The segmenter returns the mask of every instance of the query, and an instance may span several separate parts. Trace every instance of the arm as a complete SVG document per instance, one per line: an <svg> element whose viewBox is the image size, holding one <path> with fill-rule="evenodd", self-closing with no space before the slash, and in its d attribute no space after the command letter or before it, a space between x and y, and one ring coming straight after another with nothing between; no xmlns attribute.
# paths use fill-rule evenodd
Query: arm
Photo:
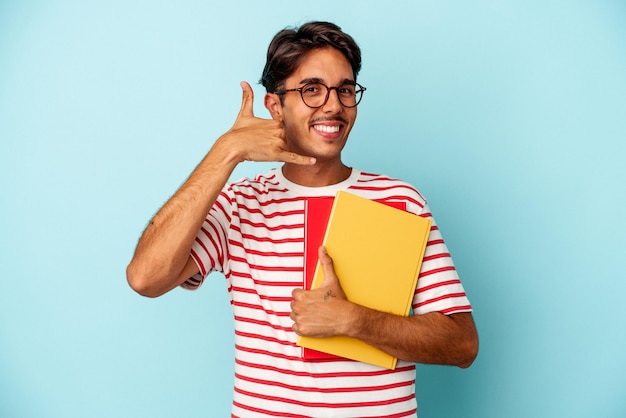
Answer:
<svg viewBox="0 0 626 418"><path fill-rule="evenodd" d="M331 259L321 247L319 255L326 279L320 288L308 291L300 289L294 290L291 317L294 321L293 329L297 334L313 337L327 337L337 335L343 335L357 338L403 360L420 363L454 365L461 367L469 367L477 355L478 345L478 338L471 313L460 313L447 316L437 312L405 317L377 311L349 302L342 290L334 270Z"/></svg>
<svg viewBox="0 0 626 418"><path fill-rule="evenodd" d="M194 239L206 216L237 164L245 160L254 161L285 161L298 164L312 164L315 160L288 151L284 142L284 132L281 122L257 118L253 114L253 92L248 83L242 83L243 95L241 109L233 127L218 139L208 153L177 192L167 201L150 222L140 238L133 257L127 269L127 280L133 289L144 296L155 297L163 294L181 284L188 278L199 271L189 255Z"/></svg>

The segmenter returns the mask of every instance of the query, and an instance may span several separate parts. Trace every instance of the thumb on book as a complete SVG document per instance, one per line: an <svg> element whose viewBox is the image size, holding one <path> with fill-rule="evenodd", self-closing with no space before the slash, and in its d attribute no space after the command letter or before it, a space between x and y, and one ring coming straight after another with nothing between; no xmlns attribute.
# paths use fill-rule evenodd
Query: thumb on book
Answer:
<svg viewBox="0 0 626 418"><path fill-rule="evenodd" d="M332 258L328 254L324 246L320 246L318 252L319 259L321 263L323 269L324 275L324 280L321 286L323 288L330 287L337 291L343 299L345 299L345 295L342 289L337 276L335 272Z"/></svg>

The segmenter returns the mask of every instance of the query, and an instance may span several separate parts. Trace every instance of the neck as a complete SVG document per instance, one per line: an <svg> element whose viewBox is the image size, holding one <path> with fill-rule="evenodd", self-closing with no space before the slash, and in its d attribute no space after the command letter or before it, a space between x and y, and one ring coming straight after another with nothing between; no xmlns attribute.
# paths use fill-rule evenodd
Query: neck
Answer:
<svg viewBox="0 0 626 418"><path fill-rule="evenodd" d="M330 165L318 163L311 166L307 166L287 163L283 165L282 170L284 176L290 181L297 184L308 187L323 187L339 183L347 179L353 170L340 162Z"/></svg>

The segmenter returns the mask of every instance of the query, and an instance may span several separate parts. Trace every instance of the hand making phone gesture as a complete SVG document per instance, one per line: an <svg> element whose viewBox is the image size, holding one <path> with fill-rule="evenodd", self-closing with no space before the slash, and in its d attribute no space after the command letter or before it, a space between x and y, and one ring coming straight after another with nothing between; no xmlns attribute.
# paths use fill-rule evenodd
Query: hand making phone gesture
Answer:
<svg viewBox="0 0 626 418"><path fill-rule="evenodd" d="M299 155L287 149L282 121L256 117L253 110L254 94L250 85L246 82L241 82L243 91L241 108L233 127L216 142L215 147L227 144L227 148L237 154L238 162L245 161L269 162L273 161L307 165L315 164L315 158Z"/></svg>

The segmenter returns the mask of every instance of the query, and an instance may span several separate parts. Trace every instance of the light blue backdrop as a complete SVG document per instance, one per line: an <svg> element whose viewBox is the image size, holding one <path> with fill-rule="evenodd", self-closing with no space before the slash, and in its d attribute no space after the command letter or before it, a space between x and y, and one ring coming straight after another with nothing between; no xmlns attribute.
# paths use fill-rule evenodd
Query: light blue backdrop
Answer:
<svg viewBox="0 0 626 418"><path fill-rule="evenodd" d="M428 197L474 306L481 342L479 357L469 370L419 365L417 386L421 417L626 417L626 302L625 260L626 4L622 1L315 1L223 1L2 1L0 8L0 417L92 418L103 417L221 417L229 415L232 383L232 323L224 279L217 275L195 294L178 289L157 300L141 298L127 287L124 271L143 226L199 161L215 139L232 125L240 105L239 80L258 81L268 41L281 28L314 19L334 20L360 42L365 63L359 81L368 87L345 155L347 164L409 180ZM234 178L265 170L267 165L240 165ZM260 85L255 84L257 113L266 117Z"/></svg>

